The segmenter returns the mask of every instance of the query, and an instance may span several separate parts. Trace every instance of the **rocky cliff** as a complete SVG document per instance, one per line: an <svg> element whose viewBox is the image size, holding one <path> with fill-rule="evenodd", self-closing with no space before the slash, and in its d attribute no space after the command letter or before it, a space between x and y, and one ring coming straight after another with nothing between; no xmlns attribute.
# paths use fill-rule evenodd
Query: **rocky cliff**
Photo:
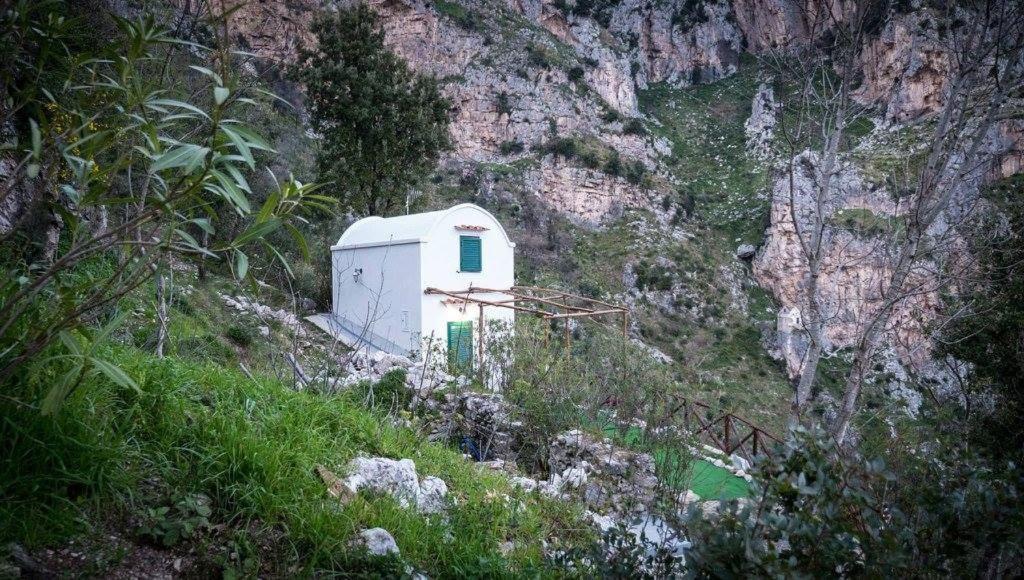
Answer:
<svg viewBox="0 0 1024 580"><path fill-rule="evenodd" d="M827 33L829 17L847 18L858 6L846 0L674 0L669 2L553 0L367 0L380 15L388 44L418 71L438 77L454 106L451 128L455 149L447 163L465 173L481 167L485 176L476 187L486 196L502 175L545 207L587 226L599 226L634 206L665 213L658 206L679 187L674 150L639 104L645 90L657 86L684 87L717 81L738 72L745 52L758 55L805 46ZM830 351L848 347L856 334L855 324L877 307L878 288L889 266L872 252L903 218L889 191L851 155L838 178L837 193L828 210L830 225L823 278L829 321L825 332ZM940 108L950 69L948 54L929 35L938 25L936 15L921 7L904 13L887 12L861 48L857 61L862 80L854 98L881 119L879 131L897 130L904 123L925 119ZM794 222L785 206L784 184L776 180L767 187L771 194L770 223L752 272L781 305L777 347L791 375L798 370L804 347L798 318L804 305L801 255ZM321 0L248 3L232 16L233 33L240 45L271 63L289 63L299 42L311 42L305 27ZM927 325L942 309L935 292L924 292L899 307L890 336L897 360L910 365L928 360ZM773 162L772 140L779 107L786 96L767 79L757 91L746 130L748 149L765 167ZM1005 122L990 136L988 178L1017 173L1023 164L1021 122ZM798 205L804 204L815 186L816 156L806 152L799 158ZM642 167L644 177L627 179L619 167ZM959 198L972 201L978 183L970 183ZM574 148L559 147L572 139Z"/></svg>
<svg viewBox="0 0 1024 580"><path fill-rule="evenodd" d="M678 86L712 82L737 72L742 53L784 50L811 40L826 31L827 15L845 16L855 4L836 0L826 6L818 0L697 0L654 3L637 0L594 2L554 0L368 0L381 16L388 44L416 69L441 79L455 106L452 127L456 161L506 163L526 157L545 157L544 146L561 137L593 139L618 152L625 162L639 161L662 178L641 186L569 158L530 167L528 179L537 195L552 208L589 223L599 223L613 207L643 206L659 196L649 190L671 188L672 178L659 168L672 148L634 129L645 121L630 121L633 131L625 131L624 121L641 116L636 93L658 82ZM884 109L886 118L900 123L934 111L940 104L946 69L943 55L917 33L928 15L912 14L889 19L883 30L866 43L860 60L866 82L856 95L861 102ZM311 41L306 27L313 13L325 4L320 0L247 3L231 17L232 34L242 47L260 56L259 62L276 66L293 60L298 44Z"/></svg>
<svg viewBox="0 0 1024 580"><path fill-rule="evenodd" d="M823 213L826 223L822 243L822 265L819 284L824 324L824 352L834 352L854 346L863 325L882 305L881 290L891 272L894 240L904 226L906 208L895 203L892 193L883 186L871 183L853 163L846 163L834 177L830 197L825 200ZM759 284L770 291L782 305L778 318L776 347L792 378L799 374L806 348L801 317L807 306L807 261L800 242L809 243L815 211L815 198L822 185L818 154L807 151L795 158L791 189L789 175L780 175L772 187L771 223L764 243L753 264L754 274ZM908 286L922 289L896 306L886 343L892 344L899 360L917 369L929 360L930 350L927 326L939 315L941 304L938 289L926 279L937 265L933 263L918 268Z"/></svg>

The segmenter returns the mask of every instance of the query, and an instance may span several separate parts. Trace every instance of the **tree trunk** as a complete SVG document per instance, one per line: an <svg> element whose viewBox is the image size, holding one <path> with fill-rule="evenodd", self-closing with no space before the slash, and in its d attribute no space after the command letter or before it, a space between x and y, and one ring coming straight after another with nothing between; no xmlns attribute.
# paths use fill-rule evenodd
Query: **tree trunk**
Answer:
<svg viewBox="0 0 1024 580"><path fill-rule="evenodd" d="M164 273L159 273L156 278L157 319L158 323L156 346L156 354L158 358L164 358L164 348L168 332L167 327L168 323L167 302L166 298L167 288L167 282Z"/></svg>
<svg viewBox="0 0 1024 580"><path fill-rule="evenodd" d="M61 233L63 229L63 218L55 211L51 211L46 226L43 253L43 261L48 264L52 264L56 258Z"/></svg>

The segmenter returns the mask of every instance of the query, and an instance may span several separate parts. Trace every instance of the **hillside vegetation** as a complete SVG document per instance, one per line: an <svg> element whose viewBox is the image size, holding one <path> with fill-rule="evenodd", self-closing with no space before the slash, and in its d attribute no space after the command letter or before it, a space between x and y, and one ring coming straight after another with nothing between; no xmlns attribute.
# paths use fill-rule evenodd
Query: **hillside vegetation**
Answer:
<svg viewBox="0 0 1024 580"><path fill-rule="evenodd" d="M653 578L680 577L1012 577L1024 569L1020 409L1020 177L1002 178L1019 125L1020 69L1024 28L998 1L970 22L947 18L932 4L869 3L817 32L761 15L746 23L743 1L643 3L628 0L509 4L495 0L321 5L310 0L241 5L51 0L9 3L0 14L0 98L0 519L0 576L78 577ZM304 320L332 307L330 246L360 216L436 210L468 201L493 212L516 243L515 280L628 306L628 323L519 316L513 327L487 327L485 351L470 369L429 346L409 356L354 350ZM968 89L905 123L899 100L860 99L880 82L859 58L862 49L926 13L913 34L961 34L980 26L977 43L997 43L985 72L964 59ZM960 160L981 151L984 177L962 170ZM949 199L984 211L956 222Z"/></svg>

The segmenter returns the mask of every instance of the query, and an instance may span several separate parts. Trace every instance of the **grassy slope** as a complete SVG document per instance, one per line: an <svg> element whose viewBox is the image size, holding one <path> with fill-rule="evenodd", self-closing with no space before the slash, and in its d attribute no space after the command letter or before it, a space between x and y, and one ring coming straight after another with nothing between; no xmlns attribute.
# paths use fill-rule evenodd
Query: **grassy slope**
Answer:
<svg viewBox="0 0 1024 580"><path fill-rule="evenodd" d="M641 109L656 121L651 131L673 143L673 154L666 167L680 183L680 190L693 198L695 209L688 227L695 237L665 247L663 252L673 260L677 273L704 305L695 319L674 321L652 320L645 338L673 355L692 371L685 388L696 396L746 416L768 428L781 429L790 389L777 364L769 358L761 345L758 324L774 324L775 306L767 294L749 279L742 282L746 313L730 307L730 288L720 269L736 263L733 252L740 243L760 244L768 219L769 201L764 192L767 177L763 167L746 156L743 126L757 85L755 63L745 59L738 74L712 84L680 89L659 85L639 93Z"/></svg>
<svg viewBox="0 0 1024 580"><path fill-rule="evenodd" d="M226 524L228 532L200 535L195 542L219 545L256 531L257 536L278 537L275 555L263 562L265 573L282 573L293 565L305 570L349 570L365 564L345 548L353 534L366 527L382 527L393 533L407 562L433 576L475 574L501 575L541 565L541 539L577 540L591 532L578 524L574 507L514 491L504 477L480 469L453 450L427 442L412 429L395 427L360 405L354 395L330 397L294 391L264 374L250 380L216 349L204 354L192 353L160 359L131 345L112 346L106 356L138 380L142 392L116 388L100 377L90 375L56 418L40 417L35 409L4 406L0 426L0 450L6 459L0 469L0 544L15 540L37 548L80 534L101 535L106 528L131 533L147 508L172 505L187 494L202 493L212 498L214 524ZM391 498L362 496L343 506L329 496L313 469L320 463L339 474L357 453L414 459L420 476L435 475L445 480L456 503L445 516L427 518L397 506ZM61 371L53 364L35 367L25 388L43 391ZM201 286L190 300L212 300L214 287ZM506 557L499 554L499 544L509 541L517 547ZM216 304L206 304L204 317L217 310ZM198 334L216 337L206 326ZM108 558L113 564L120 556L112 552Z"/></svg>

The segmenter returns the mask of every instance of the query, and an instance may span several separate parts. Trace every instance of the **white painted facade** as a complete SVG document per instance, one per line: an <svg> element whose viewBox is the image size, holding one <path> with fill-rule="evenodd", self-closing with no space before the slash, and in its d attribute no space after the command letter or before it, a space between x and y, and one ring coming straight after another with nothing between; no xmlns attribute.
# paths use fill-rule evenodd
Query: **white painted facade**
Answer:
<svg viewBox="0 0 1024 580"><path fill-rule="evenodd" d="M446 296L424 294L428 287L451 291L473 287L508 289L514 284L514 244L496 218L484 209L467 203L444 210L390 218L372 217L362 219L351 225L332 248L333 318L349 333L360 337L378 350L417 357L428 340L446 349L448 322L472 321L474 351L478 344L480 310L474 303L464 307L445 303ZM460 240L462 236L480 238L480 272L460 272ZM512 324L514 310L492 306L484 308L485 327L497 320ZM479 294L480 299L502 299L508 296Z"/></svg>

